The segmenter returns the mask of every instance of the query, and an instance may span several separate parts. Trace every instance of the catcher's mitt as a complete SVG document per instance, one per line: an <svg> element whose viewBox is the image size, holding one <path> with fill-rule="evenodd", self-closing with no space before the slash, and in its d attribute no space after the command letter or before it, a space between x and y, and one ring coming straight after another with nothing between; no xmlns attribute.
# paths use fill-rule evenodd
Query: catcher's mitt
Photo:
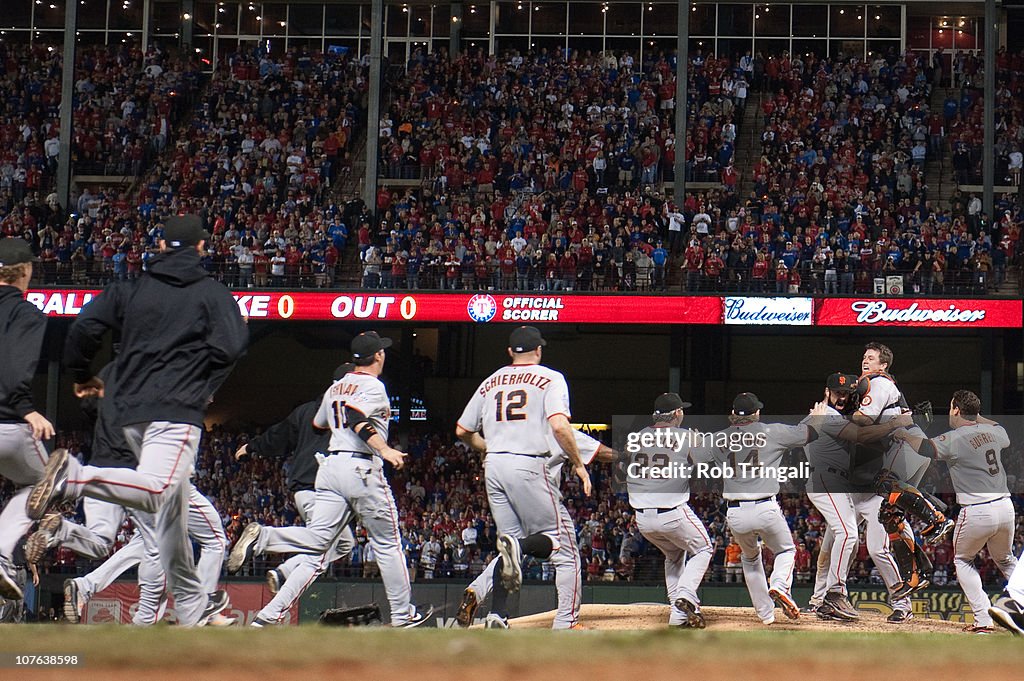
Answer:
<svg viewBox="0 0 1024 681"><path fill-rule="evenodd" d="M374 603L368 605L349 608L334 608L323 611L319 617L319 623L326 625L348 627L377 625L383 622L380 608Z"/></svg>

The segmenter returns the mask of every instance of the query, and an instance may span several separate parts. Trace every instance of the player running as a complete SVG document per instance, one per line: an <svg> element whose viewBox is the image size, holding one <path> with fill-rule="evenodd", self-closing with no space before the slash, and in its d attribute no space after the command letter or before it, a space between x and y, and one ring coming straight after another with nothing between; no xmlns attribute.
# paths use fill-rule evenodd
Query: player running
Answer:
<svg viewBox="0 0 1024 681"><path fill-rule="evenodd" d="M33 269L33 254L27 242L19 238L0 238L0 473L15 485L17 491L0 514L0 597L18 601L24 596L15 575L12 557L16 544L30 528L32 521L26 513L26 502L32 485L42 478L47 455L41 441L54 437L54 427L33 407L31 384L41 352L46 328L46 317L34 306L22 298L31 280Z"/></svg>
<svg viewBox="0 0 1024 681"><path fill-rule="evenodd" d="M576 528L572 518L564 504L559 491L558 507L562 540L558 549L552 552L550 559L555 573L555 584L558 597L558 605L552 626L554 630L580 628L579 619L582 596L581 558L576 539ZM459 627L466 628L472 624L479 605L493 591L494 573L498 558L494 557L465 591L456 616L456 622ZM617 454L614 450L578 430L573 430L581 458L587 466L593 461L611 463ZM552 433L548 439L552 453L547 462L548 475L554 488L559 490L562 480L562 471L568 457L557 444Z"/></svg>
<svg viewBox="0 0 1024 681"><path fill-rule="evenodd" d="M388 446L388 431L391 412L390 401L380 377L391 340L369 330L352 339L351 351L356 370L345 375L328 389L312 422L316 427L331 430L329 450L320 465L316 481L316 500L308 527L270 528L251 522L243 531L229 557L227 568L233 574L256 553L301 553L317 555L324 565L355 514L366 529L381 575L390 606L391 626L407 628L419 626L428 620L433 611L420 612L412 605L410 581L402 549L397 507L390 487L383 473L383 461L400 470L407 454ZM252 626L259 627L271 622L253 621Z"/></svg>
<svg viewBox="0 0 1024 681"><path fill-rule="evenodd" d="M540 364L545 341L536 327L520 326L510 334L508 351L513 363L498 370L482 382L471 398L458 422L455 434L476 451L485 451L485 482L489 505L499 534L497 544L499 555L491 611L485 621L486 628L508 629L507 594L519 590L522 580L523 553L542 560L549 558L566 540L558 509L559 492L550 480L546 465L551 448L548 442L549 431L566 455L586 494L591 494L591 481L578 449L571 425L568 386L562 374Z"/></svg>
<svg viewBox="0 0 1024 681"><path fill-rule="evenodd" d="M698 589L713 556L713 546L703 523L689 505L689 472L694 462L690 446L653 446L630 454L626 480L630 506L634 508L637 525L642 535L665 555L665 579L671 610L668 625L683 628L705 628L706 622L700 608ZM663 436L672 431L674 442L693 442L695 431L681 429L684 413L692 404L683 401L677 393L664 393L655 400L652 425L639 432L639 438ZM652 469L671 467L685 473L665 478L648 475Z"/></svg>
<svg viewBox="0 0 1024 681"><path fill-rule="evenodd" d="M1005 429L997 423L980 415L980 399L973 392L961 390L954 393L950 402L949 421L950 431L931 439L916 436L906 431L900 431L894 437L906 443L918 454L947 462L958 505L962 506L953 539L954 561L957 579L969 602L975 619L965 630L971 633L991 633L993 620L1012 631L1016 630L1016 623L999 608L992 608L973 560L984 547L1002 574L1009 580L1017 564L1012 550L1015 528L1015 514L1008 488L1000 453L1011 444Z"/></svg>
<svg viewBox="0 0 1024 681"><path fill-rule="evenodd" d="M795 549L790 529L776 498L780 488L779 477L771 471L780 467L785 452L814 441L819 435L812 425L765 424L760 422L762 403L753 393L741 393L734 400L730 421L732 425L721 432L728 442L755 442L754 446L712 447L706 451L717 463L730 466L733 472L724 478L723 497L727 502L727 523L742 552L741 562L747 588L756 613L763 623L770 625L775 621L774 608L777 604L789 619L799 619L800 610L791 596ZM770 579L765 576L759 539L776 555Z"/></svg>

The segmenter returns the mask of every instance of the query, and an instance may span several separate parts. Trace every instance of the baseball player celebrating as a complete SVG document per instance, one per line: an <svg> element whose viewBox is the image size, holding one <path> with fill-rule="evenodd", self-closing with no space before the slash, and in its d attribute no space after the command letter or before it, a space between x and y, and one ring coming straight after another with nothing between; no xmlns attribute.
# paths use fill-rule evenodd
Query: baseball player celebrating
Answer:
<svg viewBox="0 0 1024 681"><path fill-rule="evenodd" d="M15 578L12 557L16 544L29 529L32 522L26 513L25 505L32 486L42 477L47 455L41 441L54 437L54 427L33 407L31 384L41 352L46 326L46 317L34 306L23 299L33 273L33 255L28 243L18 238L0 238L0 368L0 474L12 482L18 490L0 514L0 596L14 600L22 599L22 590Z"/></svg>
<svg viewBox="0 0 1024 681"><path fill-rule="evenodd" d="M724 477L723 496L728 505L727 523L742 552L741 562L747 588L756 613L765 625L775 622L774 607L777 603L789 619L799 619L799 609L791 595L795 550L791 532L776 498L780 487L778 476L767 472L780 466L784 454L791 449L802 447L817 438L817 431L810 425L764 424L760 422L760 411L764 406L753 393L741 393L735 398L730 419L732 425L723 431L728 442L755 442L754 446L735 447L736 451L720 447L709 448L708 452L713 459L732 468L733 474ZM774 552L775 560L770 582L765 575L758 537Z"/></svg>
<svg viewBox="0 0 1024 681"><path fill-rule="evenodd" d="M905 520L907 512L929 523L921 535L931 544L938 543L954 524L931 502L916 489L931 460L916 453L900 439L893 437L883 449L880 472L876 480L876 490L881 498L879 517L889 537L890 549L898 568L900 581L890 593L897 601L928 586L931 570L930 560L915 539L913 529ZM893 360L893 352L882 343L871 342L866 345L862 361L860 406L851 419L860 426L883 423L910 412L907 402L889 373ZM910 609L895 609L889 621L897 623L911 618ZM908 429L913 436L925 438L924 432L916 425Z"/></svg>
<svg viewBox="0 0 1024 681"><path fill-rule="evenodd" d="M316 500L315 483L319 462L316 457L329 451L331 431L317 429L312 425L323 398L297 406L285 420L272 426L236 451L236 460L248 456L290 456L286 465L288 487L293 492L295 504L304 523L308 525L313 515ZM355 540L350 526L346 526L342 531L338 542L332 544L324 556L297 554L267 573L268 588L275 596L257 615L256 620L264 625L280 623L303 593L332 562L351 553ZM350 363L341 366L335 372L333 378L336 382L355 369L355 365Z"/></svg>
<svg viewBox="0 0 1024 681"><path fill-rule="evenodd" d="M494 587L491 610L484 625L490 628L508 628L507 593L519 590L522 580L522 557L524 553L542 560L550 557L566 539L558 508L559 493L549 477L546 463L550 453L549 432L553 435L582 484L585 495L591 494L591 482L571 429L568 387L562 374L540 364L545 341L536 327L521 326L511 332L508 351L513 363L498 370L482 382L471 398L458 422L456 435L477 451L485 451L485 483L490 509L499 533L497 544L499 556L495 571L499 578Z"/></svg>
<svg viewBox="0 0 1024 681"><path fill-rule="evenodd" d="M324 566L355 513L367 531L389 601L392 627L416 627L427 621L434 609L419 613L411 602L411 588L401 541L397 508L389 485L383 473L384 460L400 470L407 454L388 446L388 429L391 412L390 402L383 383L379 379L385 363L385 349L391 346L391 340L369 330L352 339L351 351L356 370L345 375L328 389L313 420L317 428L330 429L329 451L322 459L316 478L316 497L309 525L305 527L271 528L252 523L247 526L233 548L228 561L228 571L233 574L256 553L301 553L317 555ZM251 625L259 627L276 622L257 620Z"/></svg>
<svg viewBox="0 0 1024 681"><path fill-rule="evenodd" d="M1017 564L1012 549L1015 527L1015 512L1008 490L1005 470L1001 460L1001 451L1011 444L1005 429L995 422L980 415L980 400L973 392L961 390L954 393L950 403L949 420L950 431L931 439L916 436L904 430L893 436L909 444L917 453L947 462L958 503L961 507L953 540L954 562L957 578L971 606L975 621L964 630L973 633L991 633L993 619L1012 631L1016 627L1012 619L1003 617L1000 609L989 610L990 602L973 561L984 546L1002 574L1009 579Z"/></svg>
<svg viewBox="0 0 1024 681"><path fill-rule="evenodd" d="M581 559L576 539L577 535L574 522L563 502L559 491L558 506L561 535L559 548L553 551L550 559L554 568L558 605L552 627L556 630L582 628L579 623L582 590ZM465 591L456 616L456 624L465 629L472 624L479 605L492 591L497 557L495 557ZM594 461L609 463L613 461L616 454L614 450L578 430L573 430L581 458L587 466ZM549 438L549 445L552 453L547 462L547 470L552 485L557 491L560 487L563 467L569 457L558 445L552 433Z"/></svg>
<svg viewBox="0 0 1024 681"><path fill-rule="evenodd" d="M847 418L858 406L858 376L835 373L827 378L823 404L816 405L816 412L823 411L823 417L808 417L805 423L813 421L820 436L804 448L811 468L811 475L807 489L808 498L820 512L827 525L827 533L820 550L813 611L822 619L857 620L859 615L848 599L846 584L848 572L859 543L858 532L859 518L850 480L854 443L877 440L912 422L909 416L901 416L879 425L859 427Z"/></svg>
<svg viewBox="0 0 1024 681"><path fill-rule="evenodd" d="M113 401L127 440L140 459L137 469L84 467L59 449L49 460L42 480L34 487L25 507L29 516L38 520L54 504L88 496L155 513L155 547L146 547L158 556L175 602L179 625L202 625L228 605L223 591L214 600L205 592L197 574L187 534L188 479L197 453L206 407L248 345L248 331L229 290L209 278L199 259L209 234L203 228L199 216L173 216L167 220L159 254L150 259L147 272L135 282L114 282L86 306L69 329L64 362L75 377L75 396L103 395L104 385L90 367L106 331L116 329L121 333L122 350L117 359L118 388Z"/></svg>
<svg viewBox="0 0 1024 681"><path fill-rule="evenodd" d="M664 469L674 464L692 471L691 447L678 447L670 444L665 436L671 432L673 442L686 441L693 433L680 428L685 410L692 405L683 401L677 393L664 393L655 400L652 425L638 433L641 443L646 438L656 443L660 439L666 445L639 448L637 452L631 453L626 480L630 506L634 508L637 525L642 535L665 555L665 577L669 601L672 606L668 625L686 628L704 628L706 624L697 591L713 555L713 547L704 524L689 506L689 476L685 475L662 477L648 474L654 469Z"/></svg>

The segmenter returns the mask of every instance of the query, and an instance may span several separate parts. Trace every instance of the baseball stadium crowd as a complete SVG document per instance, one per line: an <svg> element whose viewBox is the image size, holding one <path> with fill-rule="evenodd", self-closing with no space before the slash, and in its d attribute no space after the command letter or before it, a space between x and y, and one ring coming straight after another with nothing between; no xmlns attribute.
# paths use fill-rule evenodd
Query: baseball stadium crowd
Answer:
<svg viewBox="0 0 1024 681"><path fill-rule="evenodd" d="M926 162L947 157L959 182L973 181L981 156L981 58L966 53L954 64L958 88L944 101L932 91L933 66L915 52L876 54L869 59L746 55L737 59L695 51L690 55L688 133L684 156L688 181L696 183L683 201L675 201L659 188L671 180L675 158L675 55L652 51L641 62L629 53L514 52L490 58L477 50L454 58L416 50L403 74L389 76L379 144L382 184L374 206L341 197L366 122L367 66L354 58L293 48L277 59L251 48L224 56L208 81L195 65L169 56L154 41L145 55L134 44L81 49L77 60L74 156L77 171L142 176L132 194L120 188L85 187L66 222L53 204L61 50L38 45L22 52L0 47L5 68L1 96L0 232L29 239L40 259L39 284L96 285L141 273L167 214L188 210L203 215L213 235L203 264L229 287L325 287L342 284L401 289L744 292L866 294L897 277L907 294L984 294L999 288L1020 265L1021 206L1010 193L997 195L995 216L982 214L979 195L958 189L943 208L926 180ZM1020 184L1023 55L1002 52L997 61L997 183ZM752 122L750 168L735 166L743 118Z"/></svg>
<svg viewBox="0 0 1024 681"><path fill-rule="evenodd" d="M483 469L476 457L445 436L434 434L412 436L408 443L409 460L404 470L390 472L389 477L399 510L403 544L411 574L417 579L465 579L479 574L495 552L496 531L489 512L482 481ZM624 493L617 493L608 465L591 466L595 494L588 498L582 495L577 478L567 476L562 487L567 506L576 523L585 581L661 581L664 557L639 532ZM193 481L220 512L231 543L249 522L281 527L302 523L285 483L280 460L265 457L235 461L234 453L249 435L217 427L205 433ZM742 583L739 546L731 539L718 493L696 493L690 504L706 526L715 546L706 580L711 583ZM813 583L818 548L827 525L805 494L784 493L780 503L796 544L795 583ZM376 577L378 572L363 529L356 527L357 545L352 555L335 563L327 574L340 578ZM951 538L925 549L935 565L933 584L956 584ZM876 587L883 584L862 540L850 570L850 584ZM92 563L60 547L45 570L69 573L86 573ZM1011 491L1019 492L1024 481L1021 458L1012 451L1005 456ZM552 565L528 559L525 569L526 579L553 580ZM999 571L984 551L978 569L987 584L999 583ZM88 450L84 435L62 435L60 443L79 456ZM950 489L942 484L942 466L933 466L921 487L928 490ZM117 547L129 541L133 529L127 520L118 535ZM252 574L260 575L279 561L259 562ZM1024 544L1024 524L1018 523L1015 551ZM775 557L764 546L763 554L768 572ZM952 504L952 495L938 493L939 497Z"/></svg>

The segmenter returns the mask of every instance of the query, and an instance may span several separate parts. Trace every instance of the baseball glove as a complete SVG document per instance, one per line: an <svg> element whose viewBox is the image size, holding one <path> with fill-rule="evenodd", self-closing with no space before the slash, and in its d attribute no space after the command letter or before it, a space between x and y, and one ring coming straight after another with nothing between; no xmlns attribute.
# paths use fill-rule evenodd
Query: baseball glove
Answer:
<svg viewBox="0 0 1024 681"><path fill-rule="evenodd" d="M368 605L349 608L334 608L323 611L319 617L319 623L326 625L348 627L377 625L383 622L380 608L374 602Z"/></svg>

